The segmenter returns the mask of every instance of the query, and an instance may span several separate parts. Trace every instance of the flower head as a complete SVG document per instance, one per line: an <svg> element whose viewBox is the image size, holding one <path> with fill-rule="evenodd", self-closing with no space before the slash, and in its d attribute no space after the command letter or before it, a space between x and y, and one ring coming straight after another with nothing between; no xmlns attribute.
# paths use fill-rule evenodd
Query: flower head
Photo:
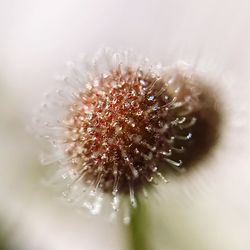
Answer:
<svg viewBox="0 0 250 250"><path fill-rule="evenodd" d="M183 171L181 156L192 139L192 128L197 119L195 115L199 109L199 92L191 71L187 70L185 65L165 68L158 64L154 65L150 64L148 59L137 57L131 51L115 52L109 49L103 49L92 59L70 64L69 74L63 78L64 84L51 95L47 95L47 99L40 112L40 118L36 119L37 125L41 128L42 134L53 146L51 151L52 155L44 158L44 164L56 163L59 167L60 176L67 180L67 193L70 199L81 201L82 206L90 208L93 213L99 212L104 192L113 196L113 209L118 209L120 195L129 195L132 206L136 206L135 192L144 191L153 184L155 179L159 178L167 182L165 175L167 169L171 168ZM95 200L91 203L85 201L82 197L87 192Z"/></svg>

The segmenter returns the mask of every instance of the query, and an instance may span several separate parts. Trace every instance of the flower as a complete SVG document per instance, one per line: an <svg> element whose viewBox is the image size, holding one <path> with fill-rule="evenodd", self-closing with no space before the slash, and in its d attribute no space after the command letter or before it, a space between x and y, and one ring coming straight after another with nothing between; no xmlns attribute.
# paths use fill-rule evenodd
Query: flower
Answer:
<svg viewBox="0 0 250 250"><path fill-rule="evenodd" d="M93 59L82 58L75 63L69 63L67 75L60 78L60 86L46 97L36 118L35 123L41 137L45 138L52 146L50 154L43 157L43 164L56 163L59 168L55 177L61 177L66 181L67 189L63 193L72 202L87 208L94 214L100 213L105 194L113 196L112 206L114 210L119 210L120 197L129 194L131 205L136 208L136 192L142 191L146 197L147 191L158 178L167 183L166 174L170 167L179 171L184 171L181 158L187 153L192 135L192 128L195 124L201 107L200 98L201 90L197 83L198 79L190 67L183 63L168 67L164 67L160 64L151 64L148 59L135 55L131 50L119 51L114 51L108 48L99 50Z"/></svg>

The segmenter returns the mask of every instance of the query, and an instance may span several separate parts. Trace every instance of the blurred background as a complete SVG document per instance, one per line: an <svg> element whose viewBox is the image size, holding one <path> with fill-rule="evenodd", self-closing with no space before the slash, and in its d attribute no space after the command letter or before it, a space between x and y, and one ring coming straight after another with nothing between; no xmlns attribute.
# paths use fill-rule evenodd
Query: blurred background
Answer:
<svg viewBox="0 0 250 250"><path fill-rule="evenodd" d="M250 250L250 202L248 197L250 192L249 146L250 130L249 124L250 84L250 45L250 2L241 0L164 0L137 0L108 0L104 1L90 0L21 0L0 0L0 203L0 249L32 250L129 249L129 244L122 225L117 221L110 223L100 216L90 217L85 212L77 213L61 203L49 188L42 185L45 170L38 161L39 148L36 141L25 129L31 124L33 108L39 105L43 94L53 83L53 77L65 69L65 63L69 60L73 60L81 53L93 54L100 47L107 46L115 48L131 48L155 61L159 61L166 65L182 60L195 65L199 69L218 80L212 84L221 99L225 119L221 131L220 141L209 157L200 163L202 167L198 168L189 175L174 181L167 185L160 185L156 193L152 194L148 201L148 217L147 232L148 249L159 250Z"/></svg>

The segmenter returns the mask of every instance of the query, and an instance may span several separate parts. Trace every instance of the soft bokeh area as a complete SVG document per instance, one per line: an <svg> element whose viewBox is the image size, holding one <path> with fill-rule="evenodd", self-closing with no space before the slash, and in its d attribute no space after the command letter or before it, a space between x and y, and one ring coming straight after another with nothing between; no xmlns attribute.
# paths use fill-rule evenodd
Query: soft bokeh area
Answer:
<svg viewBox="0 0 250 250"><path fill-rule="evenodd" d="M220 141L211 153L194 171L175 180L166 185L160 184L147 200L148 217L145 226L148 249L157 250L245 250L250 249L250 202L248 197L250 192L249 146L250 130L249 124L250 86L250 28L250 1L202 0L176 0L156 1L109 0L105 1L91 0L56 0L52 1L24 0L0 0L0 151L0 249L49 250L87 249L118 250L127 249L130 245L119 220L112 223L101 216L90 216L84 211L78 212L62 202L51 188L43 184L47 171L38 161L39 145L27 129L31 124L33 108L40 104L44 92L53 84L55 75L64 71L66 61L75 59L82 53L93 54L99 47L131 48L155 61L159 61L167 65L182 59L194 65L216 80L211 86L221 99L224 120L221 131Z"/></svg>

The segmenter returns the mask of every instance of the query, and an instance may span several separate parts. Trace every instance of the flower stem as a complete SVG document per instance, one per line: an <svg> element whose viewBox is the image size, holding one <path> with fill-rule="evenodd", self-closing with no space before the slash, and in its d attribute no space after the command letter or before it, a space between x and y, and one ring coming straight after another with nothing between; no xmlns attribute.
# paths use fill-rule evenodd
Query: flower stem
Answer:
<svg viewBox="0 0 250 250"><path fill-rule="evenodd" d="M130 240L130 249L133 250L145 250L149 249L148 241L149 237L147 237L148 222L147 217L147 213L145 203L140 197L137 197L137 205L135 208L131 208L131 212L130 216L131 216L130 220L130 224L128 226L128 232Z"/></svg>

